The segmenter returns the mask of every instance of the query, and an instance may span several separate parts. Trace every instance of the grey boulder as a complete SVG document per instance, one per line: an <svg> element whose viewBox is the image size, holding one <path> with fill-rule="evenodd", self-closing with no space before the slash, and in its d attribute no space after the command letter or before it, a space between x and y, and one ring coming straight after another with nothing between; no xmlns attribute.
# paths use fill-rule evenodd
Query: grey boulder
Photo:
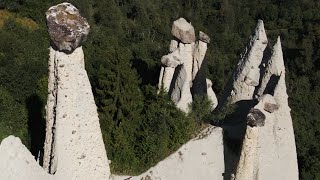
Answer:
<svg viewBox="0 0 320 180"><path fill-rule="evenodd" d="M88 34L90 29L90 25L88 24L87 20L80 15L79 11L76 7L69 3L62 3L51 7L47 10L46 15L48 30L51 40L54 46L57 50L62 51L71 52L81 45L80 44L86 40Z"/></svg>

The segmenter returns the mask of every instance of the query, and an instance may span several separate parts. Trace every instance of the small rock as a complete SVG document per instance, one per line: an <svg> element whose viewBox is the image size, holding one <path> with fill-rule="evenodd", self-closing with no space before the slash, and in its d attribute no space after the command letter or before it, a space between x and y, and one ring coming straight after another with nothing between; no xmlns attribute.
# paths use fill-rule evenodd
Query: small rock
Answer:
<svg viewBox="0 0 320 180"><path fill-rule="evenodd" d="M85 154L82 154L80 158L78 159L84 159L86 157Z"/></svg>
<svg viewBox="0 0 320 180"><path fill-rule="evenodd" d="M272 95L268 94L266 94L262 96L259 99L259 101L263 103L263 109L268 112L271 113L272 113L278 110L280 106L279 105Z"/></svg>
<svg viewBox="0 0 320 180"><path fill-rule="evenodd" d="M259 84L260 73L260 69L258 68L252 68L254 69L250 69L250 71L248 73L245 77L245 83L250 86L258 86Z"/></svg>
<svg viewBox="0 0 320 180"><path fill-rule="evenodd" d="M210 43L210 37L205 33L201 31L199 31L199 39L204 42L206 43Z"/></svg>
<svg viewBox="0 0 320 180"><path fill-rule="evenodd" d="M66 118L67 116L67 114L65 114L61 117Z"/></svg>
<svg viewBox="0 0 320 180"><path fill-rule="evenodd" d="M264 126L266 117L259 109L254 109L254 108L250 110L248 115L247 116L247 124L252 127L257 126L261 127Z"/></svg>
<svg viewBox="0 0 320 180"><path fill-rule="evenodd" d="M172 35L173 35L184 43L189 44L193 42L195 42L195 34L194 27L183 18L181 18L173 22L172 29Z"/></svg>
<svg viewBox="0 0 320 180"><path fill-rule="evenodd" d="M169 47L169 51L171 52L175 51L178 47L178 42L175 40L171 40Z"/></svg>
<svg viewBox="0 0 320 180"><path fill-rule="evenodd" d="M279 106L276 104L266 102L264 105L264 110L270 113L272 113L279 109Z"/></svg>
<svg viewBox="0 0 320 180"><path fill-rule="evenodd" d="M161 58L161 60L162 64L163 64L168 67L177 67L180 63L179 61L175 60L176 58L170 54L168 55L166 55Z"/></svg>

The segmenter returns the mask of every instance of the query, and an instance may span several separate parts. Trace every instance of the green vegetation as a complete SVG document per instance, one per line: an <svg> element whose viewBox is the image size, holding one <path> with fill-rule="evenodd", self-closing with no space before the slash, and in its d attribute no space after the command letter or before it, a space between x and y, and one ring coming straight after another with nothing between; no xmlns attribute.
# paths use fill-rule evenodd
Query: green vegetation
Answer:
<svg viewBox="0 0 320 180"><path fill-rule="evenodd" d="M198 121L192 115L186 119L183 113L177 110L167 96L162 94L157 95L155 89L158 79L161 56L168 52L168 45L171 39L170 28L173 21L182 16L191 21L195 28L209 34L211 41L206 57L208 62L207 75L212 81L215 92L219 95L231 74L232 69L238 60L239 55L258 19L263 19L272 46L277 36L281 35L287 74L287 81L290 107L294 122L301 180L320 179L320 120L320 34L320 2L316 0L267 0L263 1L253 0L201 0L197 1L185 0L158 1L154 0L71 0L88 20L92 28L84 48L86 56L86 66L94 92L98 108L105 141L113 171L120 173L137 173L146 169L173 151L188 139L197 126ZM1 0L0 8L15 14L1 13L0 22L4 24L0 26L0 140L10 134L19 136L35 155L40 148L33 141L37 134L32 134L32 129L43 125L43 109L45 102L48 51L49 39L46 30L44 13L49 7L63 1L57 0ZM28 22L35 22L37 28L28 28Z"/></svg>

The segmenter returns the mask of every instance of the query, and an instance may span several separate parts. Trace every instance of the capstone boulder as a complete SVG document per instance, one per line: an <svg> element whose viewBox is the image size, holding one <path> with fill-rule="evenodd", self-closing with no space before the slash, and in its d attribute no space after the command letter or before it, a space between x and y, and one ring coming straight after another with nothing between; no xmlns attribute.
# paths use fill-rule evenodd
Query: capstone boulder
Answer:
<svg viewBox="0 0 320 180"><path fill-rule="evenodd" d="M87 20L80 15L79 11L76 7L69 3L61 3L48 9L46 13L47 24L50 37L53 44L57 50L67 52L71 52L75 50L80 44L86 40L88 34L90 29L90 25L88 24Z"/></svg>
<svg viewBox="0 0 320 180"><path fill-rule="evenodd" d="M187 44L189 44L195 42L195 32L194 27L183 18L181 18L173 22L172 29L172 35L173 35L184 43Z"/></svg>

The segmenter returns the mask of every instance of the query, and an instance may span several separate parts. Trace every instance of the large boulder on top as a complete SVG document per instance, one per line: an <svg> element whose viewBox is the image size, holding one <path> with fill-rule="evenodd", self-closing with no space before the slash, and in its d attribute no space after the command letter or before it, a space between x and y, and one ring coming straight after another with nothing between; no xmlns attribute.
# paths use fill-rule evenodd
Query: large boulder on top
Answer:
<svg viewBox="0 0 320 180"><path fill-rule="evenodd" d="M81 43L85 41L90 29L90 25L88 24L87 20L80 15L79 11L76 7L69 3L62 3L55 6L50 7L46 13L46 17L47 21L48 31L53 44L59 51L65 51L70 52L76 49Z"/></svg>
<svg viewBox="0 0 320 180"><path fill-rule="evenodd" d="M172 29L172 33L173 35L184 43L189 44L193 42L195 42L196 38L195 37L195 32L194 27L183 18L181 18L173 22Z"/></svg>

